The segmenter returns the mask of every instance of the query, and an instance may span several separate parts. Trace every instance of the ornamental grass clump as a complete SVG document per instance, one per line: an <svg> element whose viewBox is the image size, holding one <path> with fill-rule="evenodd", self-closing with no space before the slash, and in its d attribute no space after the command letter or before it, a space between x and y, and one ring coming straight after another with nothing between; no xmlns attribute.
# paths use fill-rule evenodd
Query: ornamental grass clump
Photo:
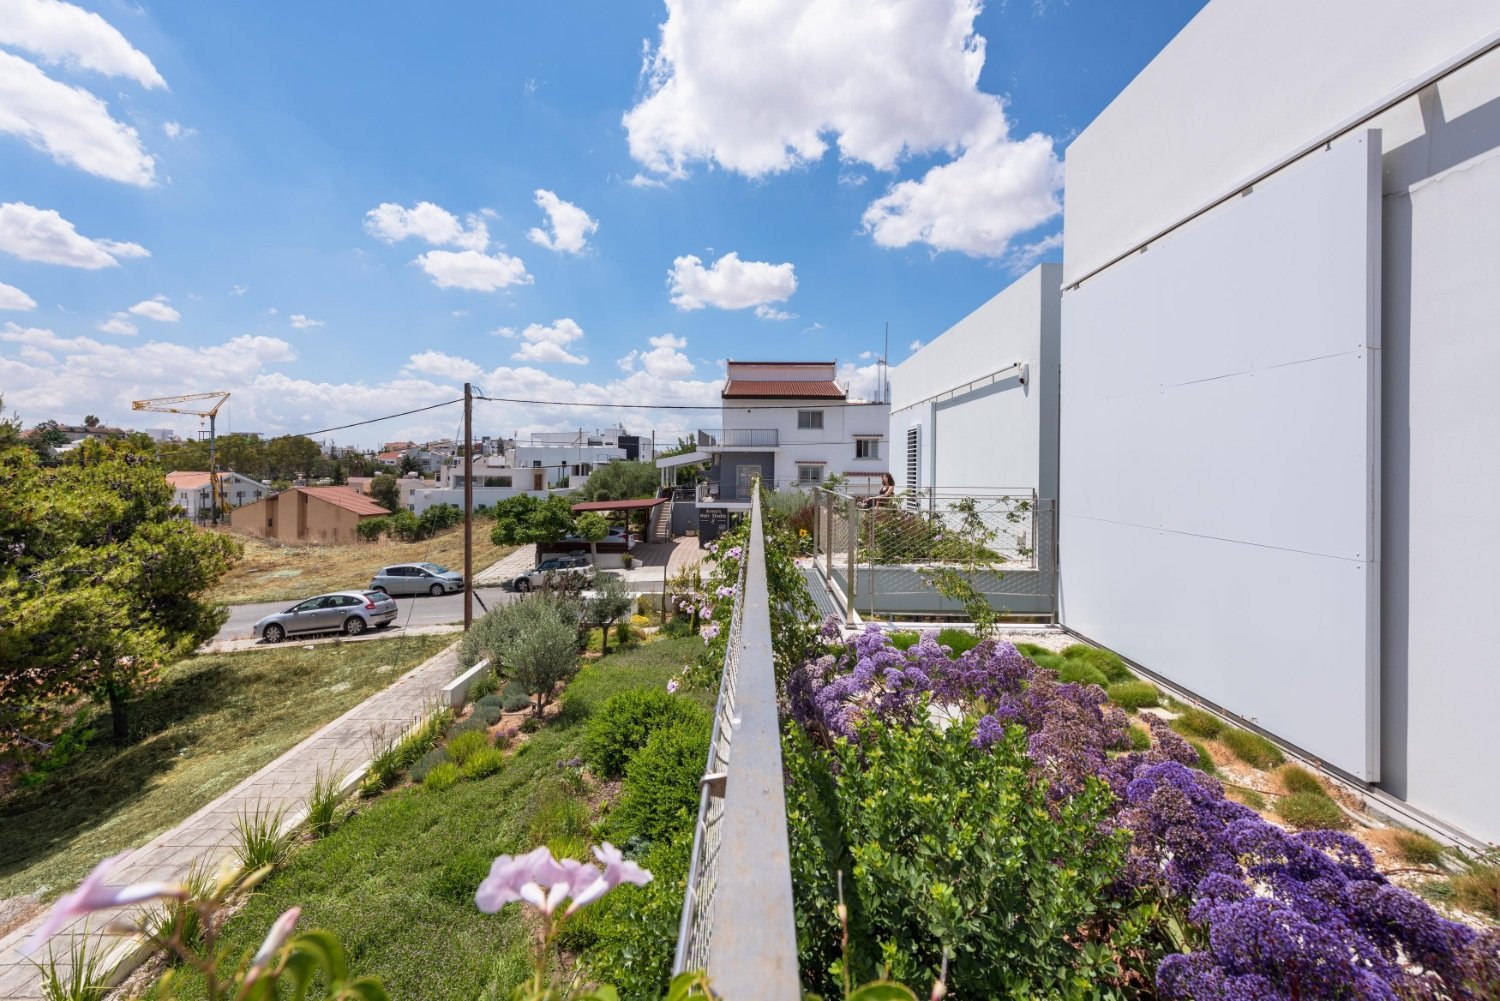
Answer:
<svg viewBox="0 0 1500 1001"><path fill-rule="evenodd" d="M1456 901L1459 905L1487 916L1494 920L1500 920L1500 864L1490 863L1469 864L1464 872L1457 875L1451 881Z"/></svg>
<svg viewBox="0 0 1500 1001"><path fill-rule="evenodd" d="M1261 770L1268 770L1284 764L1285 758L1279 748L1269 740L1257 734L1235 728L1226 728L1220 735L1221 742L1244 763Z"/></svg>
<svg viewBox="0 0 1500 1001"><path fill-rule="evenodd" d="M1200 753L1161 719L1147 715L1152 748L1131 750L1128 716L1093 686L1062 682L1006 644L988 641L955 658L927 639L904 653L871 631L827 647L789 677L784 697L795 722L786 737L787 809L804 985L822 993L841 990L840 927L833 920L836 873L845 874L853 965L857 973L883 963L908 984L925 979L943 954L952 958L954 997L1066 995L1073 984L1088 983L1098 996L1147 997L1152 983L1161 1001L1471 998L1500 997L1500 930L1479 931L1445 919L1417 896L1389 882L1360 842L1335 829L1284 830L1227 796L1219 780L1194 769ZM1329 797L1303 793L1278 798L1278 812L1301 795L1323 814L1298 818L1304 823L1339 824L1344 817ZM930 723L934 703L951 722L944 730ZM997 986L989 980L999 969L1014 977Z"/></svg>
<svg viewBox="0 0 1500 1001"><path fill-rule="evenodd" d="M505 765L505 754L501 749L494 747L484 747L471 754L460 766L463 776L467 779L478 779L487 777L500 771Z"/></svg>
<svg viewBox="0 0 1500 1001"><path fill-rule="evenodd" d="M448 755L457 765L461 766L476 753L490 746L487 733L480 729L472 729L456 735L448 743L446 748Z"/></svg>
<svg viewBox="0 0 1500 1001"><path fill-rule="evenodd" d="M1283 789L1290 794L1309 794L1327 797L1328 792L1322 783L1308 770L1294 763L1289 763L1279 768L1275 773Z"/></svg>
<svg viewBox="0 0 1500 1001"><path fill-rule="evenodd" d="M1127 711L1133 711L1141 708L1158 706L1160 702L1160 692L1154 685L1144 681L1134 680L1109 685L1107 689L1109 700Z"/></svg>
<svg viewBox="0 0 1500 1001"><path fill-rule="evenodd" d="M1224 723L1214 715L1196 707L1185 707L1176 719L1171 721L1172 728L1186 736L1204 739L1215 739L1224 730Z"/></svg>
<svg viewBox="0 0 1500 1001"><path fill-rule="evenodd" d="M1276 798L1274 802L1274 812L1292 826L1301 830L1341 830L1349 827L1349 821L1337 804L1330 799L1326 793L1297 792Z"/></svg>
<svg viewBox="0 0 1500 1001"><path fill-rule="evenodd" d="M1390 829L1388 836L1391 849L1395 855L1403 861L1412 865L1435 866L1443 862L1447 853L1445 846L1429 836L1413 831L1397 829Z"/></svg>
<svg viewBox="0 0 1500 1001"><path fill-rule="evenodd" d="M425 775L422 781L423 788L435 792L440 792L448 789L457 784L464 775L457 764L451 761L447 761L439 764L429 770Z"/></svg>

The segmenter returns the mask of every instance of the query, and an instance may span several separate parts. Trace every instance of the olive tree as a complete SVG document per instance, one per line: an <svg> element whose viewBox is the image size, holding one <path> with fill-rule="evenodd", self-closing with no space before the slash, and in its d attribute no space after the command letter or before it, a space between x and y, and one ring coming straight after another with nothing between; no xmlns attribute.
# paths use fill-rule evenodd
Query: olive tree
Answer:
<svg viewBox="0 0 1500 1001"><path fill-rule="evenodd" d="M601 627L601 656L607 656L609 631L617 620L629 613L634 603L623 582L614 576L601 577L596 581L594 597L588 601L588 619Z"/></svg>

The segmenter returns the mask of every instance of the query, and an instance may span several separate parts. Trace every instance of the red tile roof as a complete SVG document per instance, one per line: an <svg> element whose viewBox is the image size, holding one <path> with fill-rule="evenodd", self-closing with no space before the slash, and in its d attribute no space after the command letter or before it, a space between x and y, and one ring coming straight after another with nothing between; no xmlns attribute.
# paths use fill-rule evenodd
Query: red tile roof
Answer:
<svg viewBox="0 0 1500 1001"><path fill-rule="evenodd" d="M293 488L310 496L330 503L363 516L379 516L388 515L392 512L367 497L343 486Z"/></svg>
<svg viewBox="0 0 1500 1001"><path fill-rule="evenodd" d="M728 380L722 394L723 398L770 398L845 399L846 393L832 380Z"/></svg>

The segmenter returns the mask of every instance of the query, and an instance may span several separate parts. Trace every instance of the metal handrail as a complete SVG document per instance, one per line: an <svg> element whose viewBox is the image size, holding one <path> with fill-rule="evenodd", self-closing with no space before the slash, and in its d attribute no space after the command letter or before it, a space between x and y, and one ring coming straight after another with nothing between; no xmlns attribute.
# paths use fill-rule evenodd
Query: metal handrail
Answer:
<svg viewBox="0 0 1500 1001"><path fill-rule="evenodd" d="M716 995L730 1001L765 999L793 1001L801 997L792 889L763 528L758 485L751 498L751 530L734 603L709 752L706 762L673 973L706 968Z"/></svg>
<svg viewBox="0 0 1500 1001"><path fill-rule="evenodd" d="M700 447L776 447L779 443L779 431L774 428L757 429L739 428L698 429L697 438Z"/></svg>

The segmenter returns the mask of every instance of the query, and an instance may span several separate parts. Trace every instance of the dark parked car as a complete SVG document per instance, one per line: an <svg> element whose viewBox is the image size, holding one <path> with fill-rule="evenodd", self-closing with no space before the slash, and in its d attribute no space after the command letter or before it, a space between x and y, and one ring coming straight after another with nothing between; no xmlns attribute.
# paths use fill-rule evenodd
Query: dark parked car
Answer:
<svg viewBox="0 0 1500 1001"><path fill-rule="evenodd" d="M278 643L291 634L341 631L351 636L357 636L372 628L385 628L396 618L398 611L395 601L386 594L375 591L350 591L320 595L295 604L283 612L264 617L254 625L254 636L269 643Z"/></svg>
<svg viewBox="0 0 1500 1001"><path fill-rule="evenodd" d="M551 557L545 560L534 569L516 578L513 583L514 589L518 591L529 591L546 584L550 577L565 578L571 577L580 578L583 585L589 583L595 577L595 569L587 557L579 555Z"/></svg>
<svg viewBox="0 0 1500 1001"><path fill-rule="evenodd" d="M379 590L391 595L414 594L428 594L435 596L462 590L464 585L463 574L429 562L390 565L378 571L369 585L372 590Z"/></svg>

